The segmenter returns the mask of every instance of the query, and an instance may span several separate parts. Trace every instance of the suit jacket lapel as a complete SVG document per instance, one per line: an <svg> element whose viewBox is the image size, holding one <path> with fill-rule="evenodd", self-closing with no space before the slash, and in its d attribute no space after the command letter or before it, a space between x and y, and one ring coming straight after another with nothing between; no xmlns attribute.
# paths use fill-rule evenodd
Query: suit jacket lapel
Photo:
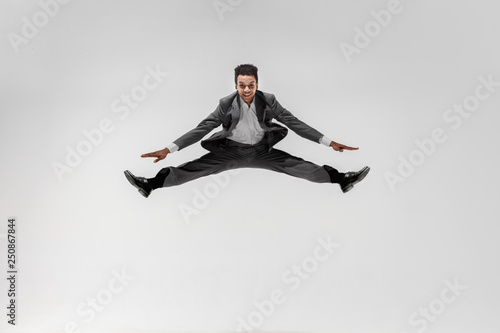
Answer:
<svg viewBox="0 0 500 333"><path fill-rule="evenodd" d="M257 119L258 119L259 123L264 123L264 111L266 104L262 97L259 90L255 95L255 103Z"/></svg>
<svg viewBox="0 0 500 333"><path fill-rule="evenodd" d="M231 132L235 127L239 121L240 117L241 108L240 107L239 95L236 91L235 99L234 97L231 107L229 111L229 115L231 116L231 124L227 132Z"/></svg>

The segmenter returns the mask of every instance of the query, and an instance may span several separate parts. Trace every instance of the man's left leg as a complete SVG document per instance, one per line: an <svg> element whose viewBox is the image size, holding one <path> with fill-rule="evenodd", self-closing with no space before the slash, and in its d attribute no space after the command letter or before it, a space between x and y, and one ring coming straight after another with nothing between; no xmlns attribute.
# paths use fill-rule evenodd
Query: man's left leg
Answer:
<svg viewBox="0 0 500 333"><path fill-rule="evenodd" d="M204 155L199 158L175 167L171 166L161 169L155 177L151 178L140 177L134 176L128 169L124 172L127 179L143 196L147 198L153 190L164 187L176 186L199 178L229 170L246 166L247 161L252 159L255 149L248 145L241 147L237 145L231 145L218 153L211 152Z"/></svg>
<svg viewBox="0 0 500 333"><path fill-rule="evenodd" d="M338 183L344 193L350 190L353 186L364 178L369 172L368 166L357 172L352 172L342 173L332 167L327 165L321 166L277 149L273 149L269 150L260 148L253 163L253 167L266 169L283 173L317 183Z"/></svg>

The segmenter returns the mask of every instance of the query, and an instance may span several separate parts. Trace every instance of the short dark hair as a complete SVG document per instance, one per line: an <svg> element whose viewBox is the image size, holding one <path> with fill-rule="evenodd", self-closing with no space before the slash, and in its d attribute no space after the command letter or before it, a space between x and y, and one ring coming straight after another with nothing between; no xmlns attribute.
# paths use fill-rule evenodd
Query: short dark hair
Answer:
<svg viewBox="0 0 500 333"><path fill-rule="evenodd" d="M258 68L255 66L251 64L241 64L235 68L235 82L237 85L237 79L239 75L245 75L254 76L256 80L257 83L258 81L258 76L257 71L258 73Z"/></svg>

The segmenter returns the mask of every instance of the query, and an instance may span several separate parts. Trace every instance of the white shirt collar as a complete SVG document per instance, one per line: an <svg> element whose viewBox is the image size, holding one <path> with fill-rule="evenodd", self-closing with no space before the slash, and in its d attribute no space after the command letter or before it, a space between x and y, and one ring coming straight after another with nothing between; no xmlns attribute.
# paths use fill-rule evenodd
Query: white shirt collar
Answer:
<svg viewBox="0 0 500 333"><path fill-rule="evenodd" d="M248 106L248 104L243 100L241 96L239 96L240 102L240 107L246 106L247 108L251 109L255 109L255 95L252 101L250 106Z"/></svg>

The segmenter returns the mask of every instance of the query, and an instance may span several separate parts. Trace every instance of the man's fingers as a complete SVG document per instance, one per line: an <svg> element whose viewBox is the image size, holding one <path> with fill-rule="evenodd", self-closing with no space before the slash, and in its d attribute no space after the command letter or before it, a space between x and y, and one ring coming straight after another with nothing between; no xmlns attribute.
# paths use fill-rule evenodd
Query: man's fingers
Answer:
<svg viewBox="0 0 500 333"><path fill-rule="evenodd" d="M150 153L142 154L141 157L159 157L160 155L160 153L158 152L152 152Z"/></svg>
<svg viewBox="0 0 500 333"><path fill-rule="evenodd" d="M344 150L342 149L351 150L356 150L360 148L347 146L345 145L339 144L338 146L339 150Z"/></svg>
<svg viewBox="0 0 500 333"><path fill-rule="evenodd" d="M166 156L168 154L164 154L163 151L155 151L157 152L145 153L147 154L142 154L141 157L156 157L156 159L152 162L156 163L161 160L163 160Z"/></svg>
<svg viewBox="0 0 500 333"><path fill-rule="evenodd" d="M360 149L357 147L352 147L340 144L335 144L337 145L331 145L332 148L337 151L342 152L345 150L356 150Z"/></svg>
<svg viewBox="0 0 500 333"><path fill-rule="evenodd" d="M349 150L357 150L360 148L356 147L352 147L348 146L338 143L331 141L333 142L329 145L335 150L341 152L343 152L344 149Z"/></svg>

